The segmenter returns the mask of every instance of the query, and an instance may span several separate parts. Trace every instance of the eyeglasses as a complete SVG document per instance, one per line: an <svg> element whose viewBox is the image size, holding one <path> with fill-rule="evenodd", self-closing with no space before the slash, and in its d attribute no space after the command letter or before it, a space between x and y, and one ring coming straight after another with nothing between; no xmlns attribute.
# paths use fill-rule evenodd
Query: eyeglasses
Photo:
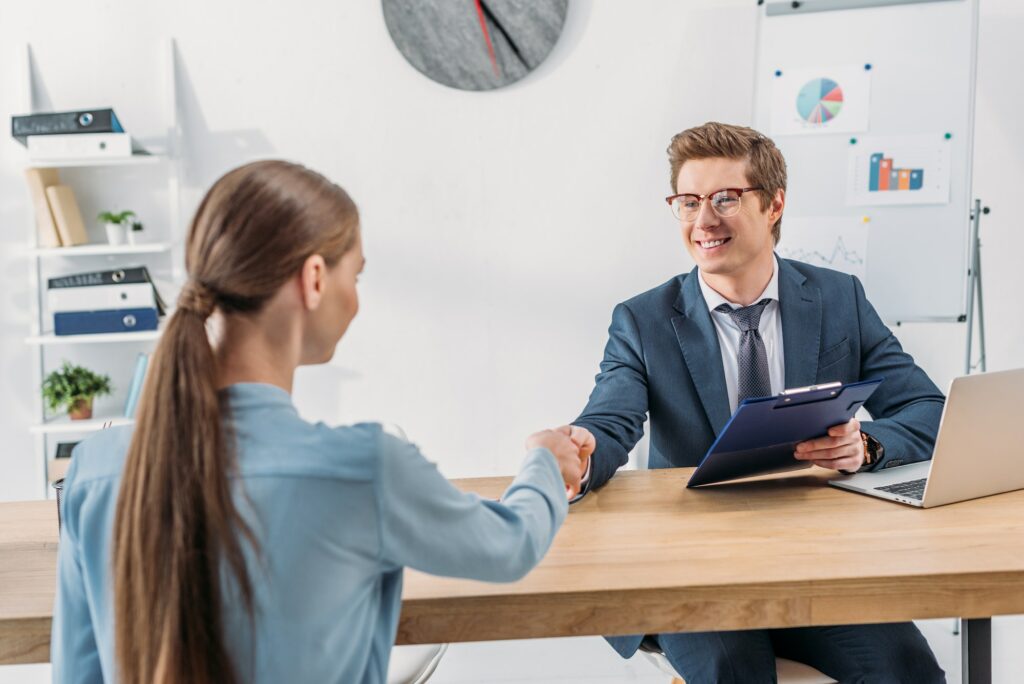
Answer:
<svg viewBox="0 0 1024 684"><path fill-rule="evenodd" d="M671 209L674 216L678 219L689 222L695 221L699 215L704 199L710 199L710 206L719 217L726 218L736 215L740 211L742 195L747 192L763 190L759 187L749 187L747 188L729 188L721 189L705 195L686 193L674 195L665 198Z"/></svg>

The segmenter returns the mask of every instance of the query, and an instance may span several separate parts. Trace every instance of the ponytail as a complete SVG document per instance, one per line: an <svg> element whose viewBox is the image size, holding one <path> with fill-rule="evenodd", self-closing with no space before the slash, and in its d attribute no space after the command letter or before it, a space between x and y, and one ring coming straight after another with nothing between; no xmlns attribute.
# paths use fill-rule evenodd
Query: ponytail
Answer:
<svg viewBox="0 0 1024 684"><path fill-rule="evenodd" d="M228 408L217 399L215 358L204 326L215 305L210 292L195 282L186 286L154 356L152 373L146 384L134 433L127 456L116 516L114 558L115 586L115 644L119 681L128 684L170 683L231 684L237 680L222 636L220 558L225 559L238 584L246 608L252 613L253 591L246 567L239 531L254 545L256 540L233 504L229 475L236 467L232 442L225 428Z"/></svg>

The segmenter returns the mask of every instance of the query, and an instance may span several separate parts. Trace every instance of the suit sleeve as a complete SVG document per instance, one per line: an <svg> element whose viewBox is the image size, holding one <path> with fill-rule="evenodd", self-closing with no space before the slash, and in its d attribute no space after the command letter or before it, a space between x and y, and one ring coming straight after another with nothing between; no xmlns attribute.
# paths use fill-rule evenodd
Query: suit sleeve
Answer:
<svg viewBox="0 0 1024 684"><path fill-rule="evenodd" d="M625 304L618 304L613 312L609 335L599 373L595 379L595 385L585 409L573 423L586 428L594 435L597 445L591 459L589 479L583 489L583 493L599 487L609 480L619 468L627 463L629 452L643 436L643 427L648 411L648 383L639 331L632 313Z"/></svg>
<svg viewBox="0 0 1024 684"><path fill-rule="evenodd" d="M65 480L60 541L58 545L57 588L51 632L51 642L52 682L64 684L74 684L103 681L98 648L81 565L80 545L77 534L78 522L77 492L74 486L77 462L73 458Z"/></svg>
<svg viewBox="0 0 1024 684"><path fill-rule="evenodd" d="M860 377L867 379L882 376L884 380L865 405L874 420L862 424L862 431L877 439L884 447L883 458L871 468L875 470L931 459L944 403L944 396L926 374L903 349L891 331L887 328L866 298L861 283L854 277L855 298L860 324L861 363Z"/></svg>
<svg viewBox="0 0 1024 684"><path fill-rule="evenodd" d="M431 574L498 582L512 582L527 574L545 555L568 511L564 483L553 456L547 449L539 448L528 452L520 472L498 502L458 490L412 444L382 433L378 483L383 561L394 566L408 566Z"/></svg>

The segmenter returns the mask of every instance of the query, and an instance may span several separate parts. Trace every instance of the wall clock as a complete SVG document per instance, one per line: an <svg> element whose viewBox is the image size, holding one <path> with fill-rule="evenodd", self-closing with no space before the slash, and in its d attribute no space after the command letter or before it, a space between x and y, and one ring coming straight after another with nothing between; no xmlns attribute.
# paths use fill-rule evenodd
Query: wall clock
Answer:
<svg viewBox="0 0 1024 684"><path fill-rule="evenodd" d="M384 18L392 40L409 63L432 80L453 88L478 91L498 88L520 80L542 63L557 42L566 18L568 0L382 0Z"/></svg>

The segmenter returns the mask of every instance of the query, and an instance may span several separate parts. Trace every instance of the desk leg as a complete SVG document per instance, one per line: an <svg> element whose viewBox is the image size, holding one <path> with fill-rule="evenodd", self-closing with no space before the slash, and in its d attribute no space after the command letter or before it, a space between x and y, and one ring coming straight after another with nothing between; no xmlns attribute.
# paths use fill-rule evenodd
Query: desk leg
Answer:
<svg viewBox="0 0 1024 684"><path fill-rule="evenodd" d="M961 620L962 662L962 684L991 684L992 679L991 654L991 618L986 618Z"/></svg>

